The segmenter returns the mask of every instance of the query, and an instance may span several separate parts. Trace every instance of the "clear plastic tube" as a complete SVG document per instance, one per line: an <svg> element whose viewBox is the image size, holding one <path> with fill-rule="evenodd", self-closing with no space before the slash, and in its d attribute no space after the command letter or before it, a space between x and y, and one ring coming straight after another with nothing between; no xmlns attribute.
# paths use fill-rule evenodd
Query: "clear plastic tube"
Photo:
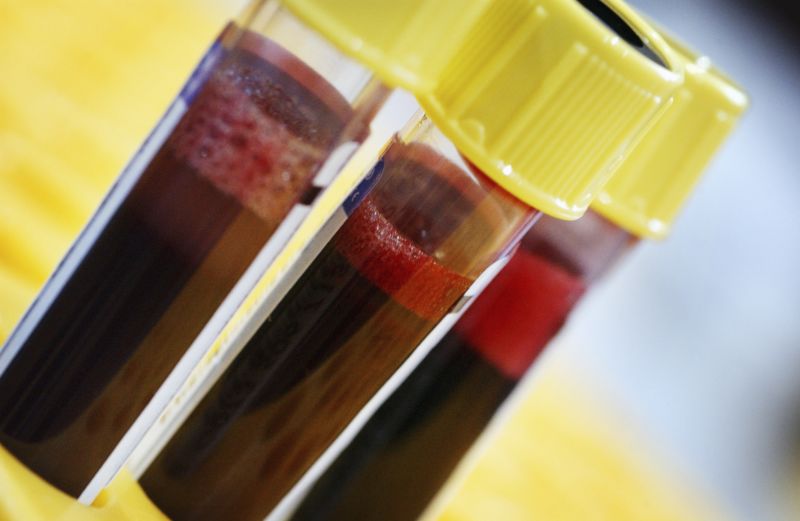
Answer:
<svg viewBox="0 0 800 521"><path fill-rule="evenodd" d="M460 299L480 274L509 251L532 222L537 212L509 195L464 160L452 144L423 116L404 136L393 141L365 183L357 192L360 196L345 203L346 220L253 335L246 340L240 352L140 479L145 491L166 514L175 519L261 519L270 512L427 335L447 314L456 312Z"/></svg>
<svg viewBox="0 0 800 521"><path fill-rule="evenodd" d="M541 351L558 332L588 285L614 265L635 241L630 234L592 211L576 222L567 222L545 217L523 238L519 248L507 265L480 295L451 330L382 406L313 487L293 516L294 521L367 519L402 520L418 518L443 486L455 468L533 364Z"/></svg>
<svg viewBox="0 0 800 521"><path fill-rule="evenodd" d="M188 349L197 358L308 210L317 195L369 131L369 122L388 93L368 70L344 55L276 2L253 2L240 23L230 23L208 52L170 108L123 173L0 353L0 442L28 466L60 489L77 497L104 468L97 491L125 459L126 453L171 392L158 389L169 378L179 383L182 374L171 373Z"/></svg>

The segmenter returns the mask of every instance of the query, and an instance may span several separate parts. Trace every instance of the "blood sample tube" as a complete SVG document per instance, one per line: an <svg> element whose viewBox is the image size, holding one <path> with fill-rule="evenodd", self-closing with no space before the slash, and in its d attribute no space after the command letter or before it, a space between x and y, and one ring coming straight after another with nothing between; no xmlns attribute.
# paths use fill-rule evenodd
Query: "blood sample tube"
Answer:
<svg viewBox="0 0 800 521"><path fill-rule="evenodd" d="M558 0L532 3L501 0L492 2L451 62L434 94L419 100L426 111L393 141L365 180L343 207L341 227L324 239L302 273L274 306L261 308L228 348L237 353L139 480L149 497L172 519L261 519L282 503L364 408L438 324L458 314L476 280L505 257L541 211L572 219L583 213L595 189L603 185L619 152L629 146L677 85L680 76L665 66L670 52L635 16L615 1L605 11Z"/></svg>
<svg viewBox="0 0 800 521"><path fill-rule="evenodd" d="M293 520L416 520L426 509L462 459L562 325L587 288L642 238L663 238L708 161L723 142L746 107L748 99L741 90L710 65L707 58L694 55L674 39L669 39L687 61L685 84L676 95L673 104L620 167L588 213L574 223L545 217L527 233L513 257L450 331L382 406L318 481L294 515Z"/></svg>
<svg viewBox="0 0 800 521"><path fill-rule="evenodd" d="M219 331L255 276L269 263L271 254L298 223L330 176L356 147L368 134L369 122L388 92L365 66L345 55L277 2L254 2L240 21L228 25L200 63L171 107L124 171L0 353L0 442L25 464L65 492L79 496L102 467L114 472L124 458L110 459L126 433L193 342L201 343Z"/></svg>

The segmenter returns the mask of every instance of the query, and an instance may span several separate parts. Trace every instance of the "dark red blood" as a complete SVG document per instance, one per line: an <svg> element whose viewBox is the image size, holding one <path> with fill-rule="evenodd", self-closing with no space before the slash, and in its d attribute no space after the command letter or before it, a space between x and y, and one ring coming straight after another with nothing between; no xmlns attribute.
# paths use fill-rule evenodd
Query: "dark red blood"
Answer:
<svg viewBox="0 0 800 521"><path fill-rule="evenodd" d="M488 191L487 186L492 186L494 183L466 160L465 161L480 177L481 183L479 184L465 174L464 170L432 147L418 143L404 144L396 143L386 151L384 158L387 162L399 164L406 168L414 168L404 165L418 165L434 172L438 179L457 191L458 195L470 204L470 211L480 211L477 207L484 199ZM412 175L406 177L421 177ZM457 217L464 217L462 214Z"/></svg>

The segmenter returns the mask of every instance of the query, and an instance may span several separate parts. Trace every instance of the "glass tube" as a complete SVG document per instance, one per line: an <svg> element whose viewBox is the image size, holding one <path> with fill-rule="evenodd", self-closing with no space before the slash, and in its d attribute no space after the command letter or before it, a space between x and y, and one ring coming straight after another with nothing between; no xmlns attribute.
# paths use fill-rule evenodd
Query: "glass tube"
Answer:
<svg viewBox="0 0 800 521"><path fill-rule="evenodd" d="M0 353L0 442L25 464L66 493L78 496L95 477L100 488L112 476L136 441L131 428L137 420L140 434L158 414L158 406L150 400L191 345L195 356L202 354L204 339L211 341L279 247L297 225L319 193L369 131L369 123L388 93L366 68L347 57L276 2L252 2L241 21L229 24L207 53L171 107L123 173ZM140 415L150 403L149 416Z"/></svg>

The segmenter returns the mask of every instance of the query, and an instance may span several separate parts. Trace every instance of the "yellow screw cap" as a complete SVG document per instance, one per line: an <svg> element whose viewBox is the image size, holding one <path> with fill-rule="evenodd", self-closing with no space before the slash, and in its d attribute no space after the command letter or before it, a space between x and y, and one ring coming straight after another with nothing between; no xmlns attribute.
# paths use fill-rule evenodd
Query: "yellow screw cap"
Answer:
<svg viewBox="0 0 800 521"><path fill-rule="evenodd" d="M415 94L430 117L474 164L519 199L553 216L572 220L581 216L639 134L682 81L681 63L654 30L620 0L405 0L401 2L376 2L372 0L281 0L295 14L352 56L363 62L390 85L403 87Z"/></svg>
<svg viewBox="0 0 800 521"><path fill-rule="evenodd" d="M341 49L370 67L377 76L390 85L407 89L416 94L432 90L447 60L455 51L469 30L478 21L485 8L494 0L413 0L391 1L359 0L281 0L293 13L325 36Z"/></svg>
<svg viewBox="0 0 800 521"><path fill-rule="evenodd" d="M491 2L444 70L434 91L418 97L429 116L474 164L519 199L553 216L573 220L581 216L651 120L669 100L682 81L681 63L658 34L620 0L498 0Z"/></svg>
<svg viewBox="0 0 800 521"><path fill-rule="evenodd" d="M667 41L685 62L685 82L675 95L674 102L654 124L609 182L593 204L594 209L622 227L639 236L658 239L663 238L669 233L672 223L710 160L732 130L748 105L748 98L741 88L721 72L713 67L707 57L696 54L674 38L662 32Z"/></svg>

